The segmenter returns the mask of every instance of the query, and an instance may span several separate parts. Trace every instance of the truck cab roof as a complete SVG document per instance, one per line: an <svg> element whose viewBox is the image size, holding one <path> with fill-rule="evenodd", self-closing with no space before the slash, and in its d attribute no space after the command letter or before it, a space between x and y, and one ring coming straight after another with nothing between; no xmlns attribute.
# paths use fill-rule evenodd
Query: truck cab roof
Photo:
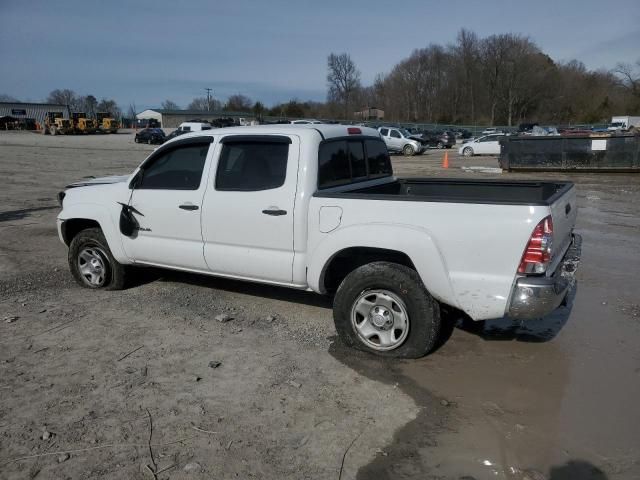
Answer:
<svg viewBox="0 0 640 480"><path fill-rule="evenodd" d="M297 135L308 138L316 136L321 140L333 138L344 137L351 135L369 136L379 138L380 134L377 130L367 127L343 125L311 124L280 124L276 125L266 125L226 127L208 130L192 132L175 138L165 144L169 144L179 139L183 140L187 138L196 138L202 136L246 135Z"/></svg>

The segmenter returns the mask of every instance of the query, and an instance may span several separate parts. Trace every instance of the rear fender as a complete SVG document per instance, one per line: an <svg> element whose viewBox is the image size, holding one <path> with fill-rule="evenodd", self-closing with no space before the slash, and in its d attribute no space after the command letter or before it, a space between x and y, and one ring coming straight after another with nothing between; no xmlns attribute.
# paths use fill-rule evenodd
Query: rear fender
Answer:
<svg viewBox="0 0 640 480"><path fill-rule="evenodd" d="M417 227L401 224L377 223L364 225L354 225L341 228L323 236L311 255L307 275L307 280L311 289L317 292L325 293L324 285L324 276L326 269L333 257L346 248L366 247L393 250L406 254L410 258L428 291L437 299L450 305L457 307L457 301L451 285L445 261L433 239L426 230Z"/></svg>

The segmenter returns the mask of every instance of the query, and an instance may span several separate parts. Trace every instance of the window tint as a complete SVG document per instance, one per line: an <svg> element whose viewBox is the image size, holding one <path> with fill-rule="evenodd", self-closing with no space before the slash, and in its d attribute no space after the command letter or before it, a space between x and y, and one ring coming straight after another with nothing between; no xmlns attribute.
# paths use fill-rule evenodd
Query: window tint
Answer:
<svg viewBox="0 0 640 480"><path fill-rule="evenodd" d="M388 151L385 143L379 140L365 140L366 154L367 152L368 172L370 177L379 177L392 175L392 169Z"/></svg>
<svg viewBox="0 0 640 480"><path fill-rule="evenodd" d="M236 142L224 144L218 166L215 185L217 190L224 191L257 191L277 188L283 185L285 180L289 145L284 143L262 142Z"/></svg>
<svg viewBox="0 0 640 480"><path fill-rule="evenodd" d="M347 141L333 141L321 145L319 153L318 182L320 186L326 187L349 183L351 179L350 169L347 154Z"/></svg>
<svg viewBox="0 0 640 480"><path fill-rule="evenodd" d="M359 141L349 141L348 144L349 154L349 158L351 166L351 177L355 179L357 178L366 177L367 173L363 142Z"/></svg>
<svg viewBox="0 0 640 480"><path fill-rule="evenodd" d="M390 136L394 138L401 138L401 136L399 132L395 130L391 130L391 132Z"/></svg>
<svg viewBox="0 0 640 480"><path fill-rule="evenodd" d="M339 140L322 143L319 150L318 183L319 189L347 184L359 180L364 180L368 178L387 176L393 174L387 148L384 142L380 139L370 140Z"/></svg>
<svg viewBox="0 0 640 480"><path fill-rule="evenodd" d="M386 136L388 136L389 130L385 128L384 128L380 129L380 131L381 135Z"/></svg>
<svg viewBox="0 0 640 480"><path fill-rule="evenodd" d="M145 166L141 182L137 189L195 190L199 188L209 145L191 145L177 148L159 155L150 164Z"/></svg>

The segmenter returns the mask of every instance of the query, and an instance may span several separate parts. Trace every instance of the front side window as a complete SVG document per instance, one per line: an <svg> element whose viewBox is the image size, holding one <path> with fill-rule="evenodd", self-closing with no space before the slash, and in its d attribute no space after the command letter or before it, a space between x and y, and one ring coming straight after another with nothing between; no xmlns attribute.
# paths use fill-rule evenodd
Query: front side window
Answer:
<svg viewBox="0 0 640 480"><path fill-rule="evenodd" d="M380 131L381 135L386 136L388 136L389 132L389 130L385 128L384 128L380 129Z"/></svg>
<svg viewBox="0 0 640 480"><path fill-rule="evenodd" d="M401 136L399 132L395 130L391 130L391 134L390 136L394 138L401 138Z"/></svg>
<svg viewBox="0 0 640 480"><path fill-rule="evenodd" d="M140 189L194 190L199 188L208 150L209 144L191 145L176 148L160 154L143 168L141 183L135 188Z"/></svg>
<svg viewBox="0 0 640 480"><path fill-rule="evenodd" d="M225 143L221 153L215 183L216 189L220 191L257 191L278 188L285 183L289 145L285 143L241 141Z"/></svg>

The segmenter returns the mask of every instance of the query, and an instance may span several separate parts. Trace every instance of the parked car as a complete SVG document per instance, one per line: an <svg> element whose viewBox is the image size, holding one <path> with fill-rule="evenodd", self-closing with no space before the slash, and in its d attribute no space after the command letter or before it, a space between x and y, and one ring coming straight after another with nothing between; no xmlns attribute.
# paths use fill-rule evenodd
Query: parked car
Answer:
<svg viewBox="0 0 640 480"><path fill-rule="evenodd" d="M474 139L464 143L462 145L459 149L459 153L465 156L482 155L486 154L495 155L500 155L500 145L499 141L505 134L493 134L480 137L478 139Z"/></svg>
<svg viewBox="0 0 640 480"><path fill-rule="evenodd" d="M146 128L136 133L134 140L137 143L160 144L163 143L165 138L165 134L163 130L159 128Z"/></svg>
<svg viewBox="0 0 640 480"><path fill-rule="evenodd" d="M422 153L426 148L420 141L413 138L410 132L402 128L386 127L380 127L377 130L384 141L389 151L401 153L406 156L411 156Z"/></svg>
<svg viewBox="0 0 640 480"><path fill-rule="evenodd" d="M488 135L500 133L497 128L491 127L487 127L489 128L485 128L481 133L483 135Z"/></svg>
<svg viewBox="0 0 640 480"><path fill-rule="evenodd" d="M85 180L70 185L58 195L62 208L56 221L60 239L67 246L70 271L78 284L89 289L123 289L131 266L152 266L333 294L334 322L340 338L348 345L388 357L420 357L435 347L441 325L441 308L453 307L477 321L509 315L518 319L539 319L556 309L567 296L579 258L580 238L573 233L577 212L576 188L569 181L516 181L395 178L387 149L376 129L338 125L272 126L226 128L178 137L158 148L130 175Z"/></svg>
<svg viewBox="0 0 640 480"><path fill-rule="evenodd" d="M472 137L472 132L466 129L459 128L453 130L455 137L461 139L468 139Z"/></svg>
<svg viewBox="0 0 640 480"><path fill-rule="evenodd" d="M178 128L165 137L163 143L165 143L168 141L172 140L172 139L189 132L185 130L180 130L182 129Z"/></svg>
<svg viewBox="0 0 640 480"><path fill-rule="evenodd" d="M432 131L426 130L413 135L411 137L419 141L426 147L434 147L439 149L448 148L452 148L456 143L456 139L454 133L450 131L438 131L434 130Z"/></svg>

